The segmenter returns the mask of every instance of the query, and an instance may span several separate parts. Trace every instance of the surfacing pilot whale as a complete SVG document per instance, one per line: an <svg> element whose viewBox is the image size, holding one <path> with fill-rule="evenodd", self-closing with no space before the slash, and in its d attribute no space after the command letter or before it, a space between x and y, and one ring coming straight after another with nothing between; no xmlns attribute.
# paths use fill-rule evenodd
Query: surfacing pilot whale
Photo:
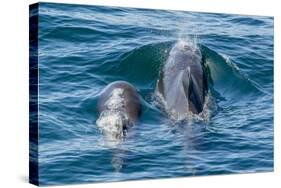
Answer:
<svg viewBox="0 0 281 188"><path fill-rule="evenodd" d="M127 82L123 81L115 81L105 87L101 93L98 100L98 105L97 109L99 113L99 117L96 122L99 129L111 140L118 140L123 138L129 128L134 125L136 121L137 121L141 111L141 102L140 97L136 90L134 86L133 86Z"/></svg>
<svg viewBox="0 0 281 188"><path fill-rule="evenodd" d="M178 120L182 120L188 118L190 112L194 114L198 114L202 112L204 107L205 97L208 91L207 78L205 74L204 65L204 59L199 48L195 44L191 44L186 42L181 41L176 43L170 51L168 58L164 64L163 69L160 74L160 77L157 83L156 93L162 100L164 104L166 111L172 115L172 117Z"/></svg>

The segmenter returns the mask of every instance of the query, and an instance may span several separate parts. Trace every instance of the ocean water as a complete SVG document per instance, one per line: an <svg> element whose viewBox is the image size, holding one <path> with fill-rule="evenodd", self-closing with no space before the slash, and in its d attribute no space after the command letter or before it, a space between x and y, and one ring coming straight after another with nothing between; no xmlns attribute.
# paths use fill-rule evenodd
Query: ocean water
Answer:
<svg viewBox="0 0 281 188"><path fill-rule="evenodd" d="M128 180L226 174L263 172L273 171L274 164L273 157L273 132L273 17L267 17L161 10L40 3L39 8L39 162L39 185L68 184L94 182L106 182ZM175 122L160 108L155 98L155 88L159 73L169 54L169 50L179 41L194 41L200 49L206 60L209 71L210 92L212 96L212 104L204 113L208 117L202 120ZM124 80L134 85L142 97L142 113L139 120L133 128L129 130L127 137L118 144L107 141L96 125L98 114L96 108L98 96L105 86L116 80Z"/></svg>

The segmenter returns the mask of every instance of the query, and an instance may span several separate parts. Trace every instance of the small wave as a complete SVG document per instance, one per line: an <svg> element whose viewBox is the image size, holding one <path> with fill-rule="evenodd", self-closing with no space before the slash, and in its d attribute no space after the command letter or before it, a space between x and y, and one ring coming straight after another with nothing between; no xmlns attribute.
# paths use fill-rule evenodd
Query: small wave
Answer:
<svg viewBox="0 0 281 188"><path fill-rule="evenodd" d="M110 70L109 70L112 77L120 77L122 74L122 79L128 81L133 84L137 86L137 88L143 89L148 88L152 89L158 77L159 71L161 68L162 62L167 58L169 49L172 42L168 41L169 42L157 43L153 43L141 46L122 54L119 58L113 62L109 62L105 65L114 64Z"/></svg>
<svg viewBox="0 0 281 188"><path fill-rule="evenodd" d="M260 25L264 25L265 23L265 22L257 18L249 17L244 17L238 16L240 17L236 17L228 20L231 22L238 24L251 25L255 26Z"/></svg>
<svg viewBox="0 0 281 188"><path fill-rule="evenodd" d="M103 41L108 39L109 38L120 37L118 36L126 33L118 33L111 31L113 30L108 31L100 30L100 29L88 26L80 27L70 25L68 26L58 26L54 28L49 31L45 31L41 33L40 38L44 38L44 40L51 40L49 39L56 40L60 40L68 42L72 42L74 40L78 42L82 42L84 43L92 40L93 36L98 38L98 40Z"/></svg>
<svg viewBox="0 0 281 188"><path fill-rule="evenodd" d="M258 93L261 93L260 86L249 78L246 74L242 72L239 68L230 58L225 55L220 54L201 44L200 47L203 54L206 60L207 70L208 68L211 84L212 82L212 87L215 91L217 97L221 100L226 100L234 102L238 102L240 100L245 99L249 99L249 97L254 96Z"/></svg>

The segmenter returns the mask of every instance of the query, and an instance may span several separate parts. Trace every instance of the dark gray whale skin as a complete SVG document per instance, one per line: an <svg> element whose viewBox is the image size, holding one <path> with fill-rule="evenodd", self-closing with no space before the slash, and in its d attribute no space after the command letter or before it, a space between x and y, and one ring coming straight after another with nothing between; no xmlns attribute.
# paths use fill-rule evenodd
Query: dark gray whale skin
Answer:
<svg viewBox="0 0 281 188"><path fill-rule="evenodd" d="M122 112L126 114L129 120L130 121L126 123L133 123L137 121L140 115L141 111L141 102L140 97L137 91L134 86L127 82L123 81L115 81L106 86L101 93L99 97L98 104L98 112L100 113L105 110L108 110L108 105L107 107L106 103L111 96L113 91L113 90L118 88L123 89L123 92L121 96L124 104L116 109L115 110ZM128 125L123 125L126 126Z"/></svg>
<svg viewBox="0 0 281 188"><path fill-rule="evenodd" d="M205 100L206 95L208 90L207 81L204 69L204 59L198 47L191 46L187 43L178 43L170 50L168 58L164 64L163 69L160 74L160 77L157 83L157 90L164 100L166 104L166 109L174 113L177 117L182 118L186 118L189 110L194 114L198 114L202 112Z"/></svg>

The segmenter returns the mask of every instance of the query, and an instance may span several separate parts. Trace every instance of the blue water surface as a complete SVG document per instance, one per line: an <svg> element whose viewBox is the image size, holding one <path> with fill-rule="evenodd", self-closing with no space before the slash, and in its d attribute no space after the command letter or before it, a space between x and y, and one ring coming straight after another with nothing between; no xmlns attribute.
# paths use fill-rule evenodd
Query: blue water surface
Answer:
<svg viewBox="0 0 281 188"><path fill-rule="evenodd" d="M44 185L96 182L105 182L126 180L206 175L273 171L273 17L252 16L161 10L92 6L40 3L39 10L39 153L39 184ZM215 105L209 109L210 116L206 121L174 123L156 103L154 98L156 83L162 66L169 54L171 48L178 40L196 40L207 62ZM95 124L98 117L96 110L97 96L106 85L117 80L126 80L136 87L142 98L142 114L138 123L132 128L124 141L118 144L108 143Z"/></svg>

